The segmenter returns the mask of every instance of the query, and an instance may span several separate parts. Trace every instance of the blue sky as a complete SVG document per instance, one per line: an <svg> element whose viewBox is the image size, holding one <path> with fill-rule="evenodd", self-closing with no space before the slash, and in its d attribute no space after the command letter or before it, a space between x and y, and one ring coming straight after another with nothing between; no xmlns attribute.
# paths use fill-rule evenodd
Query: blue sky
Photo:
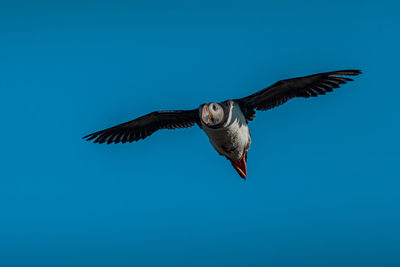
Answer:
<svg viewBox="0 0 400 267"><path fill-rule="evenodd" d="M394 1L169 1L3 1L0 6L1 137L2 141L0 192L0 265L79 266L399 266L400 233L399 110L398 70L400 39L399 4ZM192 109L202 103L246 96L281 79L347 68L361 68L365 74L331 94L313 99L297 99L270 111L257 113L256 120L250 124L253 141L248 156L248 180L243 182L227 160L213 150L205 134L196 127L183 130L161 131L141 142L122 145L97 145L81 140L84 135L134 118L155 110Z"/></svg>

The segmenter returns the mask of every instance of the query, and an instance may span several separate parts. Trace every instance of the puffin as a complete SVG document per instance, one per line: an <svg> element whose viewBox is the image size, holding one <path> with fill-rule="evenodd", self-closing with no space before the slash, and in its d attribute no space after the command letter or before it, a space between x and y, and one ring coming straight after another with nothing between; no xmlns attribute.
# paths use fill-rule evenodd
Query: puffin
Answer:
<svg viewBox="0 0 400 267"><path fill-rule="evenodd" d="M340 70L315 74L307 76L281 80L251 95L237 99L229 99L218 103L212 102L201 104L197 109L188 110L155 111L130 121L86 135L83 139L101 144L122 143L137 141L145 138L162 129L169 129L186 128L198 125L208 137L211 144L218 153L227 158L240 176L245 180L247 175L247 154L251 144L251 138L248 123L254 119L256 111L265 111L281 105L294 98L300 97L305 98L316 97L330 92L353 79L343 76L355 76L361 74L361 70Z"/></svg>

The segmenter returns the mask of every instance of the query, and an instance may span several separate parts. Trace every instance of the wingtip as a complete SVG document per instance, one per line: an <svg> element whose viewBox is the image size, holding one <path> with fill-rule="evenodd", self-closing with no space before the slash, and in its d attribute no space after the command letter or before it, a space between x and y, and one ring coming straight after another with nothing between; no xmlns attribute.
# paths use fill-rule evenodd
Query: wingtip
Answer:
<svg viewBox="0 0 400 267"><path fill-rule="evenodd" d="M362 70L356 69L355 70L351 70L351 72L354 73L350 75L359 75L363 73Z"/></svg>
<svg viewBox="0 0 400 267"><path fill-rule="evenodd" d="M354 76L362 74L362 71L358 69L348 69L350 70L346 70L336 71L332 73L335 76Z"/></svg>
<svg viewBox="0 0 400 267"><path fill-rule="evenodd" d="M95 137L96 139L96 136L92 134L88 134L90 135L87 135L81 138L87 141L90 141L94 139Z"/></svg>

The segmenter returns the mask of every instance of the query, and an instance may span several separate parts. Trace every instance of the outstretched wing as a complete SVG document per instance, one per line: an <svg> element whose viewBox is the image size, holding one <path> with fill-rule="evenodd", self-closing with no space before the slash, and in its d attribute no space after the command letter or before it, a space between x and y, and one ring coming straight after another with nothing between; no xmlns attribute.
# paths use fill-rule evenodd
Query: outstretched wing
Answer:
<svg viewBox="0 0 400 267"><path fill-rule="evenodd" d="M158 130L163 129L185 128L193 126L195 123L199 123L198 109L193 110L165 111L158 111L150 113L146 115L125 123L103 130L90 134L82 138L89 140L94 140L94 143L122 143L137 141L146 138Z"/></svg>
<svg viewBox="0 0 400 267"><path fill-rule="evenodd" d="M251 120L255 113L254 110L267 110L283 104L289 100L296 97L315 97L319 95L323 95L334 90L332 89L337 88L341 85L353 80L342 76L352 76L360 74L361 70L341 70L343 71L338 71L322 73L296 78L279 81L272 85L254 94L240 99L236 99L245 114L249 114L248 120Z"/></svg>

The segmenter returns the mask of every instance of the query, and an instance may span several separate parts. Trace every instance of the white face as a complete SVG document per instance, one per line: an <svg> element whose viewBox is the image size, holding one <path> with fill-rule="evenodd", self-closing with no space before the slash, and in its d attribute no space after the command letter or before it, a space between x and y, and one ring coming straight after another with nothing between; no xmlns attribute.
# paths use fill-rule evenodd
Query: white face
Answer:
<svg viewBox="0 0 400 267"><path fill-rule="evenodd" d="M209 126L213 126L219 124L223 121L224 117L224 109L219 104L215 103L207 103L203 105L201 116L202 121L205 125Z"/></svg>

